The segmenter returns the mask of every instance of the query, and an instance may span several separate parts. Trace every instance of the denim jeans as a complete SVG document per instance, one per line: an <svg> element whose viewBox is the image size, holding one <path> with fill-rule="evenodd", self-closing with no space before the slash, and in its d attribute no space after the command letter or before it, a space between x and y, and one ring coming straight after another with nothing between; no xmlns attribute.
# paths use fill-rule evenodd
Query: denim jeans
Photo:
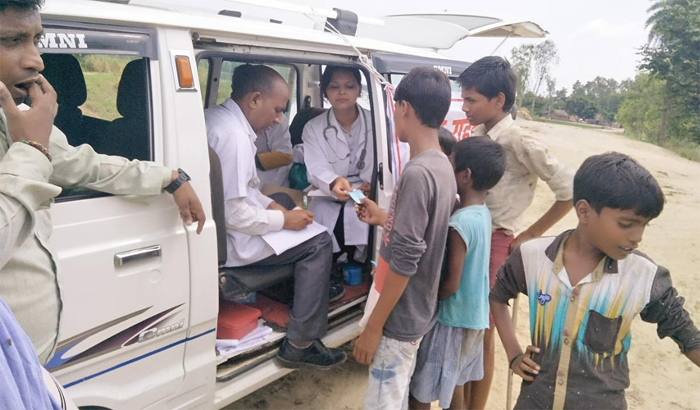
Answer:
<svg viewBox="0 0 700 410"><path fill-rule="evenodd" d="M408 389L411 377L415 367L417 352L422 338L412 342L406 342L382 336L369 369L369 378L363 406L364 410L387 410L406 409L408 405Z"/></svg>

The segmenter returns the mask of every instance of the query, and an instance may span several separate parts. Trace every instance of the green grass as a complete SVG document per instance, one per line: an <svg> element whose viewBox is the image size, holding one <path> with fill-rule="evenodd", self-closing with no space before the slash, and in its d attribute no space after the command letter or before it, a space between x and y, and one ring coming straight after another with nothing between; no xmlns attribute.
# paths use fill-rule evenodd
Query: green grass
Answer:
<svg viewBox="0 0 700 410"><path fill-rule="evenodd" d="M84 115L86 115L110 121L120 117L116 105L116 98L121 72L117 73L85 72L84 75L88 92L88 97L86 102L81 108Z"/></svg>
<svg viewBox="0 0 700 410"><path fill-rule="evenodd" d="M563 125L581 128L588 129L603 129L603 127L598 125L594 125L577 123L565 121L552 120L548 119L540 118L535 118L534 120L536 121L554 124Z"/></svg>
<svg viewBox="0 0 700 410"><path fill-rule="evenodd" d="M700 162L700 144L688 141L669 140L664 144L662 144L663 147L672 151L676 153L682 157L696 162Z"/></svg>
<svg viewBox="0 0 700 410"><path fill-rule="evenodd" d="M700 162L700 144L689 140L683 140L669 139L665 142L660 144L656 139L652 139L641 137L629 131L625 131L624 135L629 138L645 142L662 147L675 153L682 157L695 162Z"/></svg>

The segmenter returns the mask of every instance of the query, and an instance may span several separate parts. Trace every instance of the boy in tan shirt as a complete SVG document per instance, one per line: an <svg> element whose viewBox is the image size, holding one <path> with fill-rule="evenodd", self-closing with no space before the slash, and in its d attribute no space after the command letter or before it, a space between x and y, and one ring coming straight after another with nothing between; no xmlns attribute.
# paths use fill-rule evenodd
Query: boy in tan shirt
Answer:
<svg viewBox="0 0 700 410"><path fill-rule="evenodd" d="M517 78L508 61L500 57L491 56L480 59L474 63L461 74L458 80L462 88L463 110L472 125L478 126L472 132L472 136L487 136L501 144L506 152L506 171L499 183L488 191L485 201L492 216L492 228L491 251L489 269L490 285L493 286L498 269L512 251L522 242L540 236L566 215L572 207L573 187L573 172L561 164L549 154L545 145L525 130L516 125L510 114L515 98ZM468 409L484 409L493 376L494 358L494 321L490 315L490 329L486 330L484 337L484 379L472 383L470 397L464 397ZM538 179L544 180L555 194L556 202L534 224L522 231L522 215L532 202Z"/></svg>

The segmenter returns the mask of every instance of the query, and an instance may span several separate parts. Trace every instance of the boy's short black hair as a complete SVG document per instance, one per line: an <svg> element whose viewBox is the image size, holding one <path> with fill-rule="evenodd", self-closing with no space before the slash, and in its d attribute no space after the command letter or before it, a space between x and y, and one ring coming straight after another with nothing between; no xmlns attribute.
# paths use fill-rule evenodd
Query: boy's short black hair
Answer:
<svg viewBox="0 0 700 410"><path fill-rule="evenodd" d="M506 59L496 56L489 56L480 59L472 64L460 74L458 81L463 89L468 89L475 88L478 93L483 95L489 99L492 99L502 92L505 96L505 103L503 107L503 112L509 112L515 101L517 82L517 76L510 64Z"/></svg>
<svg viewBox="0 0 700 410"><path fill-rule="evenodd" d="M362 76L359 69L351 67L337 66L327 66L323 73L321 77L320 84L321 89L324 97L327 97L327 89L331 82L334 73L339 72L346 72L352 75L355 79L360 88L359 93L360 96L362 93Z"/></svg>
<svg viewBox="0 0 700 410"><path fill-rule="evenodd" d="M45 0L0 0L0 13L6 9L11 8L19 10L38 10L42 8Z"/></svg>
<svg viewBox="0 0 700 410"><path fill-rule="evenodd" d="M231 96L233 100L238 101L246 95L252 92L258 92L265 94L272 90L274 82L277 78L284 80L282 76L273 69L267 66L259 65L244 64L235 68L232 77L232 91Z"/></svg>
<svg viewBox="0 0 700 410"><path fill-rule="evenodd" d="M455 166L455 173L460 172L466 169L470 169L473 182L473 189L477 191L485 191L495 186L500 180L505 172L506 162L506 156L505 151L500 144L488 137L469 137L458 142L455 147L453 153L453 158Z"/></svg>
<svg viewBox="0 0 700 410"><path fill-rule="evenodd" d="M401 81L396 90L394 98L396 102L406 101L412 106L420 122L424 125L430 128L437 129L441 126L448 111L451 101L451 89L449 80L444 73L436 69L429 67L416 67L411 70Z"/></svg>
<svg viewBox="0 0 700 410"><path fill-rule="evenodd" d="M438 131L438 141L443 152L448 156L452 154L454 147L457 143L456 137L447 129L445 127L441 127Z"/></svg>
<svg viewBox="0 0 700 410"><path fill-rule="evenodd" d="M574 177L574 203L584 199L599 213L605 207L613 209L625 210L632 209L637 215L651 219L655 218L662 212L665 201L664 195L656 180L648 171L629 156L615 152L611 152L592 156L585 160Z"/></svg>

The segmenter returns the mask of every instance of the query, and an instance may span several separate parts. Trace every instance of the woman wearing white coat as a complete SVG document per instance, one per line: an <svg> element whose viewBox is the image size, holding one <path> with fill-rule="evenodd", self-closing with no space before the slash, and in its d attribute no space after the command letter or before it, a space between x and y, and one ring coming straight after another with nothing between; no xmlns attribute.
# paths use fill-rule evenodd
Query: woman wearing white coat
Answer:
<svg viewBox="0 0 700 410"><path fill-rule="evenodd" d="M348 258L363 259L369 235L369 226L358 219L353 202L347 194L355 188L362 190L367 195L370 191L374 165L374 149L371 116L370 112L362 108L356 102L361 93L361 74L358 69L345 67L328 66L321 77L321 87L324 97L331 103L331 109L309 121L303 130L304 158L309 180L312 185L334 199L314 197L310 202L309 209L314 215L314 220L334 231L334 253L349 251L348 247L355 247L355 253L348 252Z"/></svg>

